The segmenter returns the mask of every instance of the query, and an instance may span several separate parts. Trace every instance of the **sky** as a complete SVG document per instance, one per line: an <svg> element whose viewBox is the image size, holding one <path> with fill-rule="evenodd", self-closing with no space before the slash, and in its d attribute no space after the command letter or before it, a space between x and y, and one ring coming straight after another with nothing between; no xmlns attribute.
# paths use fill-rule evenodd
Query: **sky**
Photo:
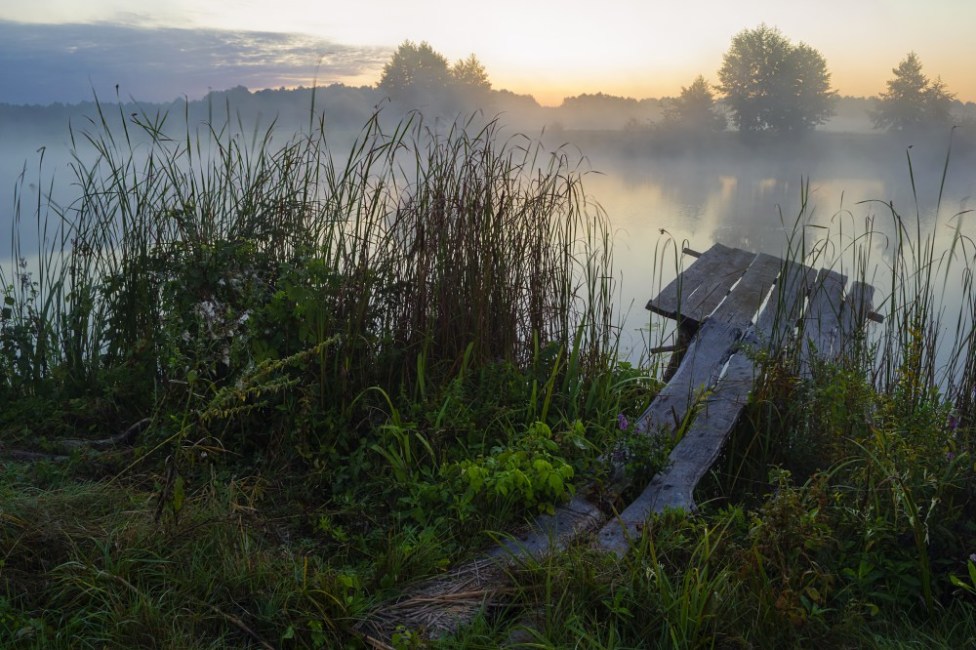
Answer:
<svg viewBox="0 0 976 650"><path fill-rule="evenodd" d="M779 28L788 39L816 47L826 58L834 89L843 95L870 96L880 93L893 68L912 50L918 54L929 77L940 76L959 99L976 102L976 37L976 0L821 0L803 3L784 0L559 0L495 0L488 2L421 0L159 0L144 3L127 0L5 0L0 6L0 103L76 102L92 98L92 90L104 94L118 84L123 95L147 101L165 101L243 85L253 90L339 82L351 85L373 85L396 46L406 40L425 41L452 61L475 54L485 67L494 87L532 96L545 105L557 105L566 97L599 92L636 98L675 96L700 73L713 82L734 34L764 23Z"/></svg>

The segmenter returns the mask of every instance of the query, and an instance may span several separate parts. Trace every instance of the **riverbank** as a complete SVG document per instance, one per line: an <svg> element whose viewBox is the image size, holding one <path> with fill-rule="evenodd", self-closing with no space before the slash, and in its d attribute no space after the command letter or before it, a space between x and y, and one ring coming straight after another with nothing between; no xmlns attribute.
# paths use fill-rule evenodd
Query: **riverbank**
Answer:
<svg viewBox="0 0 976 650"><path fill-rule="evenodd" d="M91 134L103 158L78 174L80 197L61 213L48 205L19 221L48 228L37 269L3 268L4 305L0 327L0 585L0 639L12 647L336 647L364 645L359 626L418 580L444 574L526 520L585 490L610 515L632 495L601 501L608 451L625 446L635 452L626 470L639 486L661 469L674 438L640 436L630 424L659 389L662 357L636 364L619 361L612 247L605 214L590 202L568 151L499 140L492 130L432 134L417 122L384 132L374 121L348 157L332 156L323 137L250 147L229 135L164 139L145 121L148 151L109 131ZM506 602L447 640L427 640L423 629L401 629L389 640L394 647L533 647L783 647L831 643L861 647L961 647L976 635L975 519L976 349L968 336L976 304L971 283L964 283L962 320L947 332L941 321L942 274L969 274L974 254L964 236L944 250L906 229L889 265L897 291L881 299L886 318L882 335L801 380L793 356L757 356L757 390L719 460L696 494L698 515L667 512L650 520L621 561L581 545L551 558L514 567ZM960 370L951 384L938 383L938 346L953 348ZM658 247L661 264L677 264L665 239ZM821 246L804 247L814 261L832 259ZM35 454L29 461L4 454L14 449Z"/></svg>

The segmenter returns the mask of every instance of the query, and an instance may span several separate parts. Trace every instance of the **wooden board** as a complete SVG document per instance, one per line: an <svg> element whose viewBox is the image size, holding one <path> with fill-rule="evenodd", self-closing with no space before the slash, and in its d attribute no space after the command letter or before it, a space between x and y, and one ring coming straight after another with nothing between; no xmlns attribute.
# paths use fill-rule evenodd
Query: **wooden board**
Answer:
<svg viewBox="0 0 976 650"><path fill-rule="evenodd" d="M693 340L676 373L662 389L635 424L636 430L649 435L654 435L675 429L685 417L697 398L713 385L743 333L743 328L737 325L710 319L704 323Z"/></svg>
<svg viewBox="0 0 976 650"><path fill-rule="evenodd" d="M695 399L714 384L742 335L749 326L754 315L764 300L781 269L782 263L775 257L763 254L756 256L726 299L703 324L688 346L676 371L652 403L636 422L637 430L644 433L655 433L665 429L673 429L684 419Z"/></svg>
<svg viewBox="0 0 976 650"><path fill-rule="evenodd" d="M769 350L780 351L791 335L801 314L807 297L815 285L817 275L817 271L805 265L794 262L784 262L777 282L766 306L757 321L756 332L760 344L767 345Z"/></svg>
<svg viewBox="0 0 976 650"><path fill-rule="evenodd" d="M659 295L647 303L647 309L664 316L678 320L687 320L695 324L699 323L715 309L728 293L733 284L737 281L755 257L754 253L715 244L659 293Z"/></svg>
<svg viewBox="0 0 976 650"><path fill-rule="evenodd" d="M806 378L810 377L815 358L833 358L840 352L840 321L843 308L844 293L847 277L837 272L822 269L819 274L801 323L799 335L801 348L800 365L800 376Z"/></svg>
<svg viewBox="0 0 976 650"><path fill-rule="evenodd" d="M696 485L715 461L746 403L753 386L753 362L745 354L737 354L731 359L725 375L715 390L706 400L701 412L697 415L682 439L674 448L669 457L669 466L662 472L656 475L638 498L599 531L595 544L603 550L623 556L633 539L639 538L642 526L650 514L663 512L665 508L679 508L689 510L694 508L693 492Z"/></svg>
<svg viewBox="0 0 976 650"><path fill-rule="evenodd" d="M693 494L695 487L717 458L747 401L754 385L756 368L750 350L739 349L730 357L725 371L712 390L681 440L672 450L667 468L655 476L638 498L599 531L595 543L601 549L623 556L632 540L639 537L643 524L651 514L663 512L665 508L695 509ZM767 275L773 267L778 274L776 289L757 319L757 324L743 336L743 343L754 348L770 341L784 341L803 306L805 298L817 275L814 270L800 264L784 263L774 257L762 262L758 260L752 278L746 283L748 272L730 296L731 300L741 285L745 288L742 301L723 305L701 327L698 337L710 337L712 329L719 324L713 317L720 316L723 307L741 319L756 299L762 300L768 292Z"/></svg>
<svg viewBox="0 0 976 650"><path fill-rule="evenodd" d="M727 297L714 311L711 317L743 326L751 324L759 308L765 299L774 283L782 267L782 262L777 258L763 253L755 256Z"/></svg>
<svg viewBox="0 0 976 650"><path fill-rule="evenodd" d="M546 514L538 516L524 533L506 539L489 553L489 557L507 561L523 561L529 558L539 559L549 552L565 549L571 541L582 533L596 528L605 521L605 517L598 507L581 496L577 495L567 503L556 507L554 513L550 515Z"/></svg>

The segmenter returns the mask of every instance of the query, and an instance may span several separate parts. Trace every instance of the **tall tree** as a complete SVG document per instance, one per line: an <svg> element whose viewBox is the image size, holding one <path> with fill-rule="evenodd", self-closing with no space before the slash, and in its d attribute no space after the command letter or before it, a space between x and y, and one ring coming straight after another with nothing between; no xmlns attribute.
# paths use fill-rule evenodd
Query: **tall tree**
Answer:
<svg viewBox="0 0 976 650"><path fill-rule="evenodd" d="M473 89L490 90L491 85L485 68L472 52L467 59L459 60L453 65L450 72L454 81L467 88Z"/></svg>
<svg viewBox="0 0 976 650"><path fill-rule="evenodd" d="M664 126L670 129L675 129L686 132L707 133L722 131L727 128L727 120L725 115L716 113L714 97L711 87L703 76L699 74L689 87L682 87L679 97L669 100L664 107Z"/></svg>
<svg viewBox="0 0 976 650"><path fill-rule="evenodd" d="M915 52L911 52L892 71L894 75L886 84L887 90L880 94L876 107L871 113L871 118L876 128L894 131L908 131L924 128L947 126L951 120L950 109L953 97L939 76L932 82L922 71L922 64Z"/></svg>
<svg viewBox="0 0 976 650"><path fill-rule="evenodd" d="M742 132L756 132L769 130L782 133L806 131L826 122L833 113L833 103L836 93L830 89L830 77L824 57L815 49L803 43L794 45L775 28L763 24L754 29L742 31L733 38L730 48L725 54L719 74L720 84L718 88L724 95L734 123Z"/></svg>
<svg viewBox="0 0 976 650"><path fill-rule="evenodd" d="M453 82L447 59L431 47L426 41L416 44L408 40L400 45L389 62L385 65L378 85L381 90L393 97L398 97L417 92L438 92L448 87Z"/></svg>

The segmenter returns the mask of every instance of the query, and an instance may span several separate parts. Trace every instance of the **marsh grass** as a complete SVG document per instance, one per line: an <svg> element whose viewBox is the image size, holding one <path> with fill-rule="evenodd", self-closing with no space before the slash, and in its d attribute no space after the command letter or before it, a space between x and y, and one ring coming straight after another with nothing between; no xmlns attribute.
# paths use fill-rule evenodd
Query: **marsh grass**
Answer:
<svg viewBox="0 0 976 650"><path fill-rule="evenodd" d="M478 117L458 125L427 125L419 115L394 124L373 118L347 153L330 150L322 123L279 145L272 129L247 131L226 107L223 120L196 128L172 115L97 115L74 136L76 200L62 206L17 194L16 223L40 233L37 254L13 246L13 265L0 271L5 300L0 329L0 424L4 444L44 451L60 438L102 438L150 416L145 437L117 456L76 450L66 463L0 461L0 641L13 647L335 647L362 644L355 623L414 581L439 574L524 518L546 510L587 484L599 495L601 457L624 437L617 415L641 413L663 370L617 361L611 238L603 214L582 192L584 169L564 150L549 152ZM880 202L894 228L852 228L853 211L841 211L824 227L809 218L807 189L784 256L882 285L876 309L886 317L836 361L814 364L804 380L794 350L758 354L757 389L722 459L703 486L696 515L669 513L652 519L621 562L582 545L511 569L514 601L437 644L443 647L799 647L828 643L844 647L961 647L972 640L975 601L968 582L976 545L976 471L973 459L976 352L972 274L976 250L956 214L951 238ZM655 269L678 263L681 246L665 237L655 250ZM424 630L401 630L396 644L423 647ZM962 277L959 313L944 304L956 277Z"/></svg>
<svg viewBox="0 0 976 650"><path fill-rule="evenodd" d="M61 399L118 389L113 374L125 369L127 389L113 396L123 421L160 403L210 398L265 360L288 357L331 340L315 367L319 403L352 405L370 385L423 398L428 388L457 372L466 356L473 367L499 361L525 367L551 347L567 351L561 382L573 382L590 364L603 364L613 350L611 271L606 224L599 207L586 201L580 183L583 172L564 151L548 152L520 136L502 140L497 122L473 119L438 133L415 114L385 133L378 115L366 125L346 157L330 150L322 123L309 134L275 147L272 129L247 135L242 124L234 128L229 106L223 126L170 128L175 116L138 114L112 119L100 107L88 128L71 136L78 153L72 168L80 196L66 206L41 204L36 208L40 246L37 276L15 267L0 278L8 303L3 322L3 391L11 400L60 392ZM13 261L25 259L14 236Z"/></svg>
<svg viewBox="0 0 976 650"><path fill-rule="evenodd" d="M479 116L442 128L414 115L391 125L376 115L346 152L331 150L323 122L310 122L310 132L278 144L273 128L248 131L231 112L198 127L174 114L109 115L100 104L87 124L72 128L74 199L61 206L38 192L34 207L16 200L11 266L0 271L5 306L0 324L0 393L4 442L42 454L64 438L101 438L147 416L152 423L134 447L110 455L76 450L66 463L9 464L2 524L3 632L26 647L130 646L201 647L292 644L325 647L348 640L357 615L369 601L489 541L485 530L501 529L572 494L574 471L592 473L622 399L641 400L638 372L616 364L611 258L605 216L581 191L585 167L566 150L550 151ZM39 242L36 254L20 249L21 217L31 213ZM457 470L482 467L485 480L472 484ZM73 489L86 501L71 507ZM27 498L30 484L46 486Z"/></svg>

